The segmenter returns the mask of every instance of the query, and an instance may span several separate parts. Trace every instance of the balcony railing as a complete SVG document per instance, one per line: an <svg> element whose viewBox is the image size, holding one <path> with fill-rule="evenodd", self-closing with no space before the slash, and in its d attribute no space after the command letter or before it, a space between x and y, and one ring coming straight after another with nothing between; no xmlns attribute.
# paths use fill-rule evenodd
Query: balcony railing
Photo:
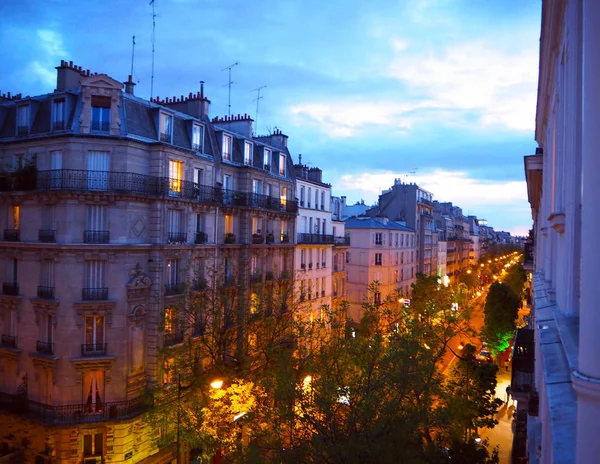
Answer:
<svg viewBox="0 0 600 464"><path fill-rule="evenodd" d="M230 190L198 184L194 182L127 172L107 171L70 170L66 169L37 171L33 169L26 172L20 171L0 174L0 192L23 191L68 191L73 192L104 191L108 193L149 197L174 197L207 203L257 208L292 214L296 214L298 210L298 201L285 199L264 195Z"/></svg>
<svg viewBox="0 0 600 464"><path fill-rule="evenodd" d="M107 343L93 343L91 344L81 344L81 356L86 357L105 356L107 352Z"/></svg>
<svg viewBox="0 0 600 464"><path fill-rule="evenodd" d="M173 244L185 244L187 241L187 234L183 232L168 232L168 243Z"/></svg>
<svg viewBox="0 0 600 464"><path fill-rule="evenodd" d="M182 331L175 331L177 332L165 333L164 338L164 346L172 346L183 342L184 338L184 332Z"/></svg>
<svg viewBox="0 0 600 464"><path fill-rule="evenodd" d="M184 289L185 287L183 283L174 283L170 284L166 284L165 287L165 296L167 296L180 295L184 293Z"/></svg>
<svg viewBox="0 0 600 464"><path fill-rule="evenodd" d="M251 240L252 244L263 244L264 242L264 237L260 234L252 234L252 238Z"/></svg>
<svg viewBox="0 0 600 464"><path fill-rule="evenodd" d="M334 236L332 235L315 234L305 233L300 233L297 237L297 244L334 244Z"/></svg>
<svg viewBox="0 0 600 464"><path fill-rule="evenodd" d="M110 240L110 232L103 230L104 231L96 230L84 230L84 237L83 239L84 243L107 244Z"/></svg>
<svg viewBox="0 0 600 464"><path fill-rule="evenodd" d="M36 343L36 350L39 354L40 353L51 355L53 354L53 344L54 343L37 340Z"/></svg>
<svg viewBox="0 0 600 464"><path fill-rule="evenodd" d="M147 397L139 397L128 401L105 402L91 412L89 406L85 404L50 405L25 398L21 396L0 392L0 410L17 415L22 418L27 418L48 425L71 425L130 419L142 414L152 404Z"/></svg>
<svg viewBox="0 0 600 464"><path fill-rule="evenodd" d="M224 237L224 243L227 244L234 244L235 242L235 234L231 233L226 233Z"/></svg>
<svg viewBox="0 0 600 464"><path fill-rule="evenodd" d="M4 229L4 235L3 237L4 241L11 241L16 242L20 241L20 229Z"/></svg>
<svg viewBox="0 0 600 464"><path fill-rule="evenodd" d="M334 244L334 246L350 246L350 237L348 236L344 236L346 237L335 237Z"/></svg>
<svg viewBox="0 0 600 464"><path fill-rule="evenodd" d="M12 335L4 334L3 333L0 339L0 345L3 347L13 348L17 349L17 337Z"/></svg>
<svg viewBox="0 0 600 464"><path fill-rule="evenodd" d="M280 238L280 242L283 243L289 243L289 235L287 234L281 234Z"/></svg>
<svg viewBox="0 0 600 464"><path fill-rule="evenodd" d="M207 233L205 232L196 232L195 237L195 239L194 243L197 244L203 244L207 243Z"/></svg>
<svg viewBox="0 0 600 464"><path fill-rule="evenodd" d="M19 287L17 283L15 282L4 282L2 288L3 294L7 295L11 295L15 296L19 294Z"/></svg>
<svg viewBox="0 0 600 464"><path fill-rule="evenodd" d="M56 242L55 235L55 230L45 229L41 229L40 228L38 238L39 236L39 241L45 243L54 243Z"/></svg>
<svg viewBox="0 0 600 464"><path fill-rule="evenodd" d="M106 300L108 299L108 288L82 288L82 299L87 301Z"/></svg>
<svg viewBox="0 0 600 464"><path fill-rule="evenodd" d="M37 286L37 294L38 298L45 299L54 299L54 287L41 286Z"/></svg>

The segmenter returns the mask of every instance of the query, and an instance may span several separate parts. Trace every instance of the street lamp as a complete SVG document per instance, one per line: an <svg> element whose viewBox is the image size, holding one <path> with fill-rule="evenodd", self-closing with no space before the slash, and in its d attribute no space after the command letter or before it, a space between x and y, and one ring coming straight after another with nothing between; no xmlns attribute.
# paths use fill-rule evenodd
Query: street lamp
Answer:
<svg viewBox="0 0 600 464"><path fill-rule="evenodd" d="M221 388L223 384L223 380L219 379L214 379L210 384L211 388L215 389L219 389Z"/></svg>

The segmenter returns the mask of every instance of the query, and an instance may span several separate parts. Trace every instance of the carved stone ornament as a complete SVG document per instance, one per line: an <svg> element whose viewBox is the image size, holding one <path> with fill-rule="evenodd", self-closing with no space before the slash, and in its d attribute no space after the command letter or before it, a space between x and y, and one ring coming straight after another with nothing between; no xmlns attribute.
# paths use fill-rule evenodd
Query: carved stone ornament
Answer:
<svg viewBox="0 0 600 464"><path fill-rule="evenodd" d="M143 322L145 318L145 310L144 306L140 305L136 305L128 315L127 318L129 323L133 324L137 324Z"/></svg>
<svg viewBox="0 0 600 464"><path fill-rule="evenodd" d="M128 302L143 302L147 300L152 281L149 277L143 274L139 262L135 268L130 271L130 275L131 277L126 286L127 288L127 298Z"/></svg>
<svg viewBox="0 0 600 464"><path fill-rule="evenodd" d="M564 233L565 227L565 213L561 212L552 212L548 217L548 222L549 220L550 227L560 234Z"/></svg>
<svg viewBox="0 0 600 464"><path fill-rule="evenodd" d="M79 329L83 328L85 321L85 316L100 315L104 315L107 327L112 326L112 320L113 310L116 303L113 301L78 301L73 303L73 306L76 311L77 317L76 325Z"/></svg>
<svg viewBox="0 0 600 464"><path fill-rule="evenodd" d="M16 311L17 317L17 321L21 321L21 301L22 297L20 296L0 295L0 313L4 319L4 315L9 311Z"/></svg>
<svg viewBox="0 0 600 464"><path fill-rule="evenodd" d="M104 371L104 376L106 383L110 383L112 379L111 370L116 358L107 356L106 357L92 358L81 358L73 359L73 362L78 375L76 379L77 384L82 383L85 372Z"/></svg>
<svg viewBox="0 0 600 464"><path fill-rule="evenodd" d="M54 327L56 328L57 322L56 311L59 305L59 300L45 300L37 298L31 298L30 301L32 305L34 312L35 319L35 323L39 326L40 316L44 314L52 315L52 319Z"/></svg>

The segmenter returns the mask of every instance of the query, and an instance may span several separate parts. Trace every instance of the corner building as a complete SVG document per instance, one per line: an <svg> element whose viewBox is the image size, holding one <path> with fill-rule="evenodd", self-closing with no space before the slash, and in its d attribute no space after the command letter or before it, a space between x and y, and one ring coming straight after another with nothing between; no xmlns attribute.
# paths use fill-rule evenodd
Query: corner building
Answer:
<svg viewBox="0 0 600 464"><path fill-rule="evenodd" d="M293 167L287 147L287 137L279 131L266 137L252 137L252 120L246 116L209 120L209 100L200 92L186 96L147 101L134 96L134 82L121 83L104 74L91 73L69 62L57 66L57 89L50 94L33 97L0 96L0 211L2 292L0 296L0 412L2 450L19 460L38 463L173 462L178 452L172 446L159 449L155 433L141 419L147 405L143 395L147 388L173 382L164 373L160 351L202 335L202 326L184 327L172 313L175 306L211 284L241 289L258 280L278 285L291 280L297 207L294 197ZM251 296L243 293L239 301L246 304Z"/></svg>

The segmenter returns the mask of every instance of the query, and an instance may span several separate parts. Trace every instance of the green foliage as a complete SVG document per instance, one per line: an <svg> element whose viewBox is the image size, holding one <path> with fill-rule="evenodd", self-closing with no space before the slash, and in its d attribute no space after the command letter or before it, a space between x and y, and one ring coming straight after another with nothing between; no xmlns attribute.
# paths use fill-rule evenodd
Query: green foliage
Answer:
<svg viewBox="0 0 600 464"><path fill-rule="evenodd" d="M518 316L518 311L521 305L521 300L508 285L500 282L495 282L490 286L487 297L484 310L484 325L483 333L488 343L491 350L494 354L505 350L508 346L509 341L513 336L516 329L516 320Z"/></svg>
<svg viewBox="0 0 600 464"><path fill-rule="evenodd" d="M527 274L521 264L517 264L509 267L507 272L503 280L503 283L509 286L513 291L517 295L522 298L524 289L525 283L527 279Z"/></svg>

